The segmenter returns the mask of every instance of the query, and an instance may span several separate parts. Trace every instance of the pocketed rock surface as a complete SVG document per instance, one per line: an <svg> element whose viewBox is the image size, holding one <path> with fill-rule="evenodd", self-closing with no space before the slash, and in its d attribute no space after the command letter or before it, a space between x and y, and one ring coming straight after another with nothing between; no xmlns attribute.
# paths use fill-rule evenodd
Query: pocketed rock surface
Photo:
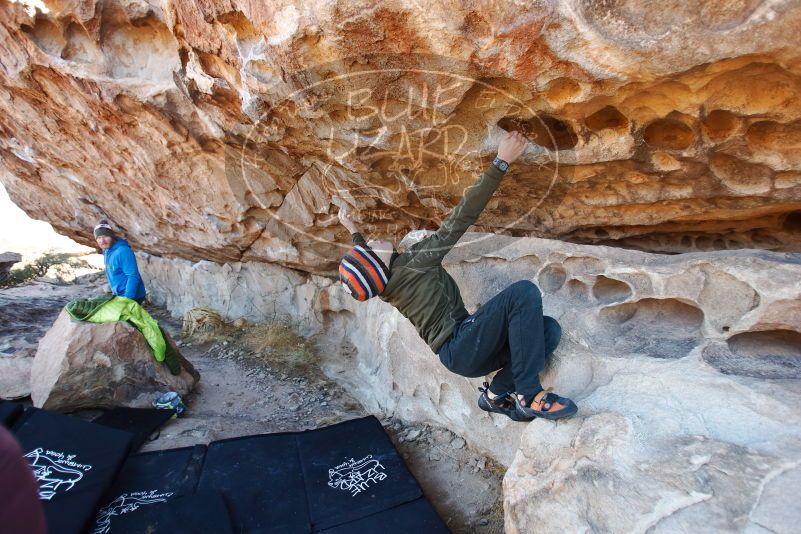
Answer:
<svg viewBox="0 0 801 534"><path fill-rule="evenodd" d="M510 468L504 482L506 530L525 533L539 528L614 531L671 530L707 521L717 529L770 528L780 532L799 521L798 508L785 502L801 462L801 263L800 255L749 250L664 255L539 239L470 234L446 259L445 266L458 283L470 313L514 281L529 280L539 286L545 314L556 318L563 328L562 339L543 378L544 385L578 402L579 414L569 421L522 424L480 411L475 404L481 379L468 379L448 373L405 318L380 299L358 304L333 279L255 263L218 265L143 257L142 265L157 300L178 314L197 304L214 308L230 319L280 316L319 341L325 374L343 386L370 411L448 428L474 448Z"/></svg>
<svg viewBox="0 0 801 534"><path fill-rule="evenodd" d="M700 524L710 529L791 532L801 523L797 507L786 501L800 475L801 283L801 4L797 0L663 3L554 1L469 3L439 2L150 1L64 2L5 2L0 10L0 180L20 207L83 243L92 243L87 230L101 217L109 219L133 243L154 300L178 315L195 306L211 306L230 320L284 318L323 347L324 372L373 413L451 429L471 447L510 467L504 484L507 531L540 530L676 531ZM564 336L545 382L578 401L579 415L569 422L522 425L477 410L477 381L449 375L402 317L379 301L358 306L335 284L334 269L350 238L336 220L337 206L352 206L368 237L398 240L410 230L436 228L493 154L504 131L521 130L532 143L504 180L475 227L494 236L448 256L447 267L461 285L470 312L516 279L533 280L542 292L545 312L561 321ZM648 253L690 252L676 257Z"/></svg>

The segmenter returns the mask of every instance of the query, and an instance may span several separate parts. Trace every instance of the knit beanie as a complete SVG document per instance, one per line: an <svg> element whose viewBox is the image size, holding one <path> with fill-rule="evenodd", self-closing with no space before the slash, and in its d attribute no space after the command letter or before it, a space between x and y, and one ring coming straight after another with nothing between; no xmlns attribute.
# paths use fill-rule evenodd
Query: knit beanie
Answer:
<svg viewBox="0 0 801 534"><path fill-rule="evenodd" d="M359 301L364 301L382 293L387 285L389 274L389 270L382 261L371 248L365 245L357 245L346 254L339 266L340 279L349 293Z"/></svg>
<svg viewBox="0 0 801 534"><path fill-rule="evenodd" d="M94 237L96 238L100 236L106 236L114 238L116 237L113 230L111 226L107 220L103 219L95 226L94 231Z"/></svg>

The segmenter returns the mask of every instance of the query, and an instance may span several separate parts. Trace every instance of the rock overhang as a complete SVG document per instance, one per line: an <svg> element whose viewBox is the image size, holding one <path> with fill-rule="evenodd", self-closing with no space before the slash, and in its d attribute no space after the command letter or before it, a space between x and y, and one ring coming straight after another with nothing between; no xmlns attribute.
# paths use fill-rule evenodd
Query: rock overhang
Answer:
<svg viewBox="0 0 801 534"><path fill-rule="evenodd" d="M200 5L181 1L164 5L108 3L76 6L16 3L3 7L2 30L9 45L0 77L2 179L22 209L88 245L92 226L100 216L110 218L140 251L194 260L271 262L311 272L330 272L349 239L334 217L343 202L357 209L369 234L397 240L412 228L435 228L482 167L488 164L503 129L523 130L533 144L513 168L478 223L482 230L667 252L753 248L799 251L801 163L795 156L801 112L797 25L801 10L796 4L684 7L656 12L634 2L614 6L547 2L482 10L460 10L429 2L422 18L419 6L388 3L377 6L343 4Z"/></svg>

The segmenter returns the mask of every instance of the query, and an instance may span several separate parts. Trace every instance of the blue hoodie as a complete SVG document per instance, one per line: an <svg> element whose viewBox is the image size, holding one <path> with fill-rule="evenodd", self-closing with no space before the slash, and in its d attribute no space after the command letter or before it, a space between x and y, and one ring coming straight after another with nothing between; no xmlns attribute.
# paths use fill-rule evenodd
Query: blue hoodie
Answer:
<svg viewBox="0 0 801 534"><path fill-rule="evenodd" d="M140 302L145 296L146 292L141 276L139 272L134 254L126 239L116 239L113 245L103 252L107 278L113 295L126 297Z"/></svg>

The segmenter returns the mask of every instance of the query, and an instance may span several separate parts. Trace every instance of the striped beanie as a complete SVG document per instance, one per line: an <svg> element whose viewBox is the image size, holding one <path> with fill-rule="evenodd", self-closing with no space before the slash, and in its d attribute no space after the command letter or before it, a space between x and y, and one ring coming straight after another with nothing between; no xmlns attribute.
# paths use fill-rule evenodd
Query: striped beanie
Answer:
<svg viewBox="0 0 801 534"><path fill-rule="evenodd" d="M100 236L116 237L113 230L111 226L106 219L102 219L94 228L94 237L96 238Z"/></svg>
<svg viewBox="0 0 801 534"><path fill-rule="evenodd" d="M339 268L340 279L349 293L359 301L365 301L384 292L389 276L389 270L371 248L365 245L356 245L344 258L340 263Z"/></svg>

